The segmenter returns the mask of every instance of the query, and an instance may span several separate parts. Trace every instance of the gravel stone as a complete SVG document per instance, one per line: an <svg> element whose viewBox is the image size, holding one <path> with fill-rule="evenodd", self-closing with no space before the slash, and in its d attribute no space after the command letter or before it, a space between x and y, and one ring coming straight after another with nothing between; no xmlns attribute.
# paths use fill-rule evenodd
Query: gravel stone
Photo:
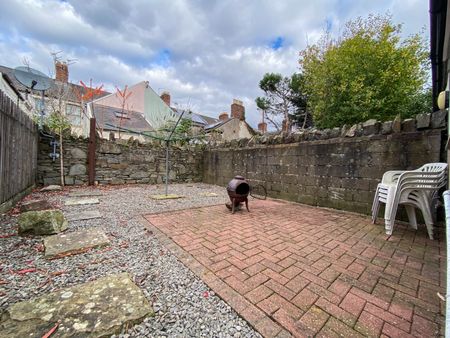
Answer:
<svg viewBox="0 0 450 338"><path fill-rule="evenodd" d="M7 214L0 215L0 263L0 314L11 304L66 287L94 280L101 277L122 272L128 272L149 301L153 304L155 316L146 318L143 322L113 337L121 338L130 337L261 337L234 310L211 291L204 282L186 267L167 249L139 221L140 215L225 203L228 198L224 187L202 184L178 184L169 186L169 193L185 196L183 199L151 200L150 195L164 194L164 186L140 185L107 186L89 187L68 187L64 191L42 192L34 192L23 200L45 199L54 207L61 209L66 216L75 212L99 211L104 217L88 220L70 221L67 232L83 229L98 228L106 233L112 244L108 247L90 250L86 253L49 261L44 258L42 241L43 237L37 236L17 237L17 208ZM67 206L63 205L71 193L101 193L100 204L91 205ZM203 296L206 291L210 292L208 297Z"/></svg>

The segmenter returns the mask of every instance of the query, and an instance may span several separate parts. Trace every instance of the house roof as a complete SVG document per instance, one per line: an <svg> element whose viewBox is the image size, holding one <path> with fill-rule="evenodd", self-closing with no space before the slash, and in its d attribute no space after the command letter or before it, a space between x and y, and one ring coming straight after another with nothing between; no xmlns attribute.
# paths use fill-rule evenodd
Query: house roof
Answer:
<svg viewBox="0 0 450 338"><path fill-rule="evenodd" d="M121 120L121 110L117 108L113 107L106 106L98 104L93 104L94 109L93 109L98 125L105 130L118 131L118 127L127 129L138 132L152 131L154 130L141 113L134 111L127 110Z"/></svg>
<svg viewBox="0 0 450 338"><path fill-rule="evenodd" d="M217 122L205 126L205 131L207 131L207 132L215 129L227 123L233 119L231 118L230 118L226 120L222 120L216 121Z"/></svg>
<svg viewBox="0 0 450 338"><path fill-rule="evenodd" d="M205 126L205 132L210 132L226 124L231 121L235 120L237 118L229 118L226 120L220 120L212 124ZM252 127L245 121L243 121L247 127L249 131L252 135L255 135L256 133Z"/></svg>
<svg viewBox="0 0 450 338"><path fill-rule="evenodd" d="M7 83L9 86L19 98L23 101L25 100L21 93L18 90L15 86L13 81L6 73L0 72L2 77Z"/></svg>
<svg viewBox="0 0 450 338"><path fill-rule="evenodd" d="M185 113L183 116L184 119L189 119L195 124L200 126L205 127L211 124L217 123L219 120L215 118L210 117L196 113L190 112L189 114ZM182 110L178 109L172 107L172 109L176 114L178 117L182 112Z"/></svg>
<svg viewBox="0 0 450 338"><path fill-rule="evenodd" d="M65 99L67 101L75 102L79 102L77 94L84 94L87 92L83 86L75 84L61 82L54 79L50 79L52 83L52 87L45 92L45 96L57 96L61 93L64 93ZM26 87L17 80L14 74L14 69L4 66L0 66L0 72L6 75L12 82L12 86L20 92L30 92L36 95L41 95L41 91L32 90ZM100 94L96 98L111 94L105 91Z"/></svg>

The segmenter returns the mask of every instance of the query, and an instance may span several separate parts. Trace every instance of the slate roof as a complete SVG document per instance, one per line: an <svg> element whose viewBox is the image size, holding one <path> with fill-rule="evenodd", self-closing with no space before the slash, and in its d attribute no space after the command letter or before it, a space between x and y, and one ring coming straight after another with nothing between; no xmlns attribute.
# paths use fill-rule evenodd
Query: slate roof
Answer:
<svg viewBox="0 0 450 338"><path fill-rule="evenodd" d="M205 126L205 131L209 131L217 128L223 125L232 120L233 119L229 118L226 120L220 120L216 122Z"/></svg>
<svg viewBox="0 0 450 338"><path fill-rule="evenodd" d="M219 120L215 118L210 117L196 113L190 112L192 113L185 113L183 116L184 119L191 119L192 121L195 125L205 127L211 124L217 123ZM178 109L174 108L170 108L177 114L178 117L180 115L182 111Z"/></svg>
<svg viewBox="0 0 450 338"><path fill-rule="evenodd" d="M126 118L122 118L122 122L120 119L121 110L114 107L104 106L105 105L94 104L94 115L99 126L105 130L116 131L120 129L113 127L109 126L111 125L128 129L137 132L152 131L154 130L141 113L134 111L126 111Z"/></svg>
<svg viewBox="0 0 450 338"><path fill-rule="evenodd" d="M74 102L79 102L77 95L79 93L85 94L85 90L83 86L75 84L62 82L51 79L52 84L53 84L51 88L45 92L45 96L58 96L58 93L67 93L64 100ZM14 74L14 69L4 66L0 66L0 72L6 74L11 81L13 86L20 92L30 92L36 95L41 95L41 91L31 90L20 83L16 78ZM110 94L110 93L105 91L96 97L98 98Z"/></svg>

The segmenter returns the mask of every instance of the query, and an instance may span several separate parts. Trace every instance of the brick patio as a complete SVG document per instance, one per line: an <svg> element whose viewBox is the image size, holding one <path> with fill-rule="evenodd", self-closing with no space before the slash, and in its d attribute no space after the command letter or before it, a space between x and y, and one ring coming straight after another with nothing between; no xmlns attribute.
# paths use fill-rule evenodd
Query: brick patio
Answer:
<svg viewBox="0 0 450 338"><path fill-rule="evenodd" d="M391 238L387 238L382 224L372 225L369 217L273 200L259 201L251 200L249 213L240 211L232 215L223 205L145 216L154 232L166 246L176 254L182 262L198 275L222 298L265 337L287 337L291 335L301 337L355 337L359 336L420 337L434 337L443 333L444 306L435 293L445 294L445 242L441 240L428 240L424 225L416 232L398 223Z"/></svg>

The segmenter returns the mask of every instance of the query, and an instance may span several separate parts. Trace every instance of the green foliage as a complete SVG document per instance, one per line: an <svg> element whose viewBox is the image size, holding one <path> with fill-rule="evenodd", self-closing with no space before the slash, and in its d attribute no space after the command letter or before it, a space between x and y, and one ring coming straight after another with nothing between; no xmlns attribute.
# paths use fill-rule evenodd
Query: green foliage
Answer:
<svg viewBox="0 0 450 338"><path fill-rule="evenodd" d="M308 104L313 114L315 123L320 127L332 127L361 122L368 119L389 120L399 114L404 118L430 109L429 92L423 88L427 78L428 61L427 48L423 38L418 33L402 41L400 37L401 25L393 25L390 15L384 16L370 16L366 19L359 18L347 23L342 36L337 40L333 40L325 33L319 43L308 47L300 53L300 64L304 77L304 90L308 97Z"/></svg>
<svg viewBox="0 0 450 338"><path fill-rule="evenodd" d="M175 139L183 143L183 141L187 141L193 138L202 138L204 131L202 130L197 130L201 128L196 128L193 123L189 115L193 112L187 111L175 129L172 135L172 139ZM155 136L165 139L170 135L177 121L178 120L168 120L162 128L158 130Z"/></svg>
<svg viewBox="0 0 450 338"><path fill-rule="evenodd" d="M313 120L308 108L308 97L305 91L305 79L302 73L294 73L291 78L291 82L290 86L293 94L291 100L294 106L294 113L290 114L291 121L297 124L301 128L305 128L313 126Z"/></svg>
<svg viewBox="0 0 450 338"><path fill-rule="evenodd" d="M280 129L280 117L286 120L290 126L292 121L299 123L303 126L303 121L307 115L306 102L306 97L303 92L303 76L300 74L294 74L290 77L284 77L280 74L272 73L266 73L258 85L265 92L265 97L257 97L255 101L258 108L264 111L266 119L278 130Z"/></svg>
<svg viewBox="0 0 450 338"><path fill-rule="evenodd" d="M70 129L71 125L69 121L65 115L56 112L52 112L45 120L44 118L44 123L48 128L54 132L59 133L65 130Z"/></svg>
<svg viewBox="0 0 450 338"><path fill-rule="evenodd" d="M175 133L181 135L192 135L192 120L190 119L182 119L175 130Z"/></svg>

